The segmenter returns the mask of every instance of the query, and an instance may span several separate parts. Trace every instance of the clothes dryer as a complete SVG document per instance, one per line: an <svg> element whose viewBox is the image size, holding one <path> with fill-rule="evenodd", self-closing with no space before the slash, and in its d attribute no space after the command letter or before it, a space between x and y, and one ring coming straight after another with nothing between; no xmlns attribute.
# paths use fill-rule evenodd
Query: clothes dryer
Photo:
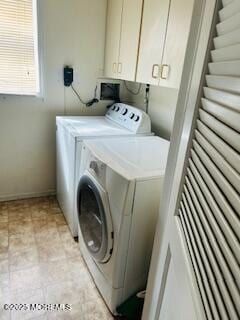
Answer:
<svg viewBox="0 0 240 320"><path fill-rule="evenodd" d="M156 225L159 214L159 207L169 147L169 142L158 137L128 137L128 139L120 138L113 139L89 140L84 142L81 158L81 169L77 180L76 213L78 218L80 250L97 286L112 313L116 313L116 307L136 292L143 289L146 285Z"/></svg>

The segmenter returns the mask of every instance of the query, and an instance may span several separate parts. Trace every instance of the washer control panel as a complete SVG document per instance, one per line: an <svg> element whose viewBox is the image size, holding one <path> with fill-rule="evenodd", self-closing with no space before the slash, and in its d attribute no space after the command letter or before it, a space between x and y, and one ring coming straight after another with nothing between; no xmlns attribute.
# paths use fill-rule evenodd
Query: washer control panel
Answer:
<svg viewBox="0 0 240 320"><path fill-rule="evenodd" d="M149 116L143 111L139 109L129 105L121 103L114 103L109 109L106 114L106 117L111 120L117 123L127 129L135 133L150 133L151 131L151 124Z"/></svg>

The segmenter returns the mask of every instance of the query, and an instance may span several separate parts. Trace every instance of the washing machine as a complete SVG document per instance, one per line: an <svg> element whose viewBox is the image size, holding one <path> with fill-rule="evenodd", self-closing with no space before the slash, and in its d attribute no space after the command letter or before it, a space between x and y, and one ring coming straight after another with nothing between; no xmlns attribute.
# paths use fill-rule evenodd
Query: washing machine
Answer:
<svg viewBox="0 0 240 320"><path fill-rule="evenodd" d="M57 198L60 206L65 216L73 237L77 237L78 233L77 222L77 217L74 213L75 196L75 179L78 172L80 163L78 161L76 166L76 157L81 158L82 142L84 140L103 137L112 137L121 136L123 137L139 135L151 135L151 125L149 116L144 112L134 107L120 103L116 103L107 111L105 116L73 116L75 117L60 116L56 117L57 173Z"/></svg>
<svg viewBox="0 0 240 320"><path fill-rule="evenodd" d="M78 219L80 250L98 289L112 313L116 315L116 308L133 294L145 288L148 274L156 223L159 215L159 206L169 147L169 142L158 137L135 137L94 140L85 141L82 150L80 170L77 183L76 207Z"/></svg>

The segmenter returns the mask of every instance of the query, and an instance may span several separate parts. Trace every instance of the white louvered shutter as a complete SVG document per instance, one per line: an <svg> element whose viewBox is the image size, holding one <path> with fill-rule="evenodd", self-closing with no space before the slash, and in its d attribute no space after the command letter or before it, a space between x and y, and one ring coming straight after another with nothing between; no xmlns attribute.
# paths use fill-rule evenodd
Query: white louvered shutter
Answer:
<svg viewBox="0 0 240 320"><path fill-rule="evenodd" d="M223 7L219 13L219 22L217 26L217 35L214 39L214 48L211 52L211 59L206 77L206 84L200 107L190 154L189 162L185 179L179 211L181 221L199 288L207 319L240 319L240 172L240 0L223 0Z"/></svg>
<svg viewBox="0 0 240 320"><path fill-rule="evenodd" d="M37 33L36 22L36 0L0 0L0 94L17 94L34 95L39 92L38 71Z"/></svg>

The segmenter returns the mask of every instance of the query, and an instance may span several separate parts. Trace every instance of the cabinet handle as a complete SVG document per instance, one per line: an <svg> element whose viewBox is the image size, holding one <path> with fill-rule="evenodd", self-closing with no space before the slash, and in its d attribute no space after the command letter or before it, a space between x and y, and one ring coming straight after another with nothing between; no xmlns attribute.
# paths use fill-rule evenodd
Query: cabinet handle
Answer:
<svg viewBox="0 0 240 320"><path fill-rule="evenodd" d="M157 79L159 78L160 68L161 67L157 64L154 64L152 68L152 78ZM157 74L156 76L155 70L157 67Z"/></svg>
<svg viewBox="0 0 240 320"><path fill-rule="evenodd" d="M116 74L116 71L117 63L113 63L112 69L114 74L115 72Z"/></svg>
<svg viewBox="0 0 240 320"><path fill-rule="evenodd" d="M161 70L161 79L167 80L166 79L168 78L170 66L166 64L163 64Z"/></svg>
<svg viewBox="0 0 240 320"><path fill-rule="evenodd" d="M122 63L118 63L118 73L122 73Z"/></svg>

